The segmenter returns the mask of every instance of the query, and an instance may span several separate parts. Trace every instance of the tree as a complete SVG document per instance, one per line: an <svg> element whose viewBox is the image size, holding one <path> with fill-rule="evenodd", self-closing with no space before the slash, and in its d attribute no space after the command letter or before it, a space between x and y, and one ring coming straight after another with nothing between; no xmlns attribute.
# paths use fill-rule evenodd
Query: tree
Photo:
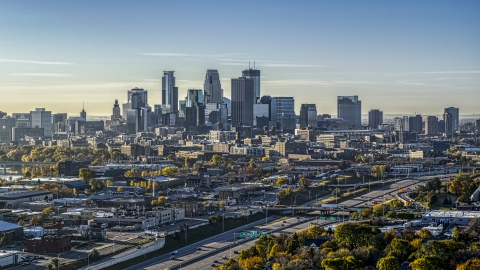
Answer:
<svg viewBox="0 0 480 270"><path fill-rule="evenodd" d="M162 173L164 176L171 177L177 174L178 170L176 167L166 167L162 169Z"/></svg>
<svg viewBox="0 0 480 270"><path fill-rule="evenodd" d="M322 261L321 263L322 267L326 270L359 270L363 269L361 261L357 261L353 256L346 256L348 257L334 258L328 258Z"/></svg>
<svg viewBox="0 0 480 270"><path fill-rule="evenodd" d="M263 269L264 259L258 256L254 256L254 257L247 258L240 261L239 259L239 264L241 265L242 269L256 270L260 270Z"/></svg>
<svg viewBox="0 0 480 270"><path fill-rule="evenodd" d="M106 183L106 187L109 187L114 185L113 181L109 180L107 180Z"/></svg>
<svg viewBox="0 0 480 270"><path fill-rule="evenodd" d="M95 248L94 248L91 253L90 257L92 260L96 260L100 259L100 255L99 251Z"/></svg>
<svg viewBox="0 0 480 270"><path fill-rule="evenodd" d="M175 153L172 153L168 155L167 158L169 160L175 160L176 158L176 157Z"/></svg>
<svg viewBox="0 0 480 270"><path fill-rule="evenodd" d="M368 225L356 223L345 223L339 225L335 228L334 239L339 243L343 243L348 246L354 248L371 244L373 237L379 232L372 227Z"/></svg>
<svg viewBox="0 0 480 270"><path fill-rule="evenodd" d="M470 259L464 263L457 266L456 270L476 270L480 269L480 259L478 258L473 258L471 259Z"/></svg>
<svg viewBox="0 0 480 270"><path fill-rule="evenodd" d="M461 195L464 187L463 188L463 184L460 181L456 180L454 180L449 186L449 192L457 196Z"/></svg>
<svg viewBox="0 0 480 270"><path fill-rule="evenodd" d="M431 256L425 256L427 257L423 257L419 258L410 264L411 269L414 270L433 270L444 269L442 262L437 258L439 257Z"/></svg>
<svg viewBox="0 0 480 270"><path fill-rule="evenodd" d="M285 184L287 184L287 179L283 177L281 177L277 179L276 184L277 186L281 186Z"/></svg>
<svg viewBox="0 0 480 270"><path fill-rule="evenodd" d="M78 196L78 192L76 188L73 188L73 193L77 198Z"/></svg>
<svg viewBox="0 0 480 270"><path fill-rule="evenodd" d="M162 206L164 206L167 200L168 199L164 196L159 196L157 199L157 205Z"/></svg>
<svg viewBox="0 0 480 270"><path fill-rule="evenodd" d="M123 186L120 186L117 188L117 192L123 192L124 188L123 190Z"/></svg>
<svg viewBox="0 0 480 270"><path fill-rule="evenodd" d="M90 179L92 179L95 175L95 173L91 170L87 168L81 168L79 171L79 178L81 178L83 182L88 183L89 183Z"/></svg>
<svg viewBox="0 0 480 270"><path fill-rule="evenodd" d="M91 190L96 191L96 190L101 188L102 187L102 183L97 179L95 178L93 178L89 180L89 184L91 188Z"/></svg>
<svg viewBox="0 0 480 270"><path fill-rule="evenodd" d="M389 208L387 204L381 203L383 204L378 204L374 205L373 210L374 213L380 216L383 216L384 214L384 213L388 212Z"/></svg>
<svg viewBox="0 0 480 270"><path fill-rule="evenodd" d="M308 187L310 182L311 181L307 178L303 177L299 180L299 185L303 186L304 187Z"/></svg>
<svg viewBox="0 0 480 270"><path fill-rule="evenodd" d="M52 260L51 258L51 263L54 268L54 269L58 269L59 265L59 259L55 258L53 258Z"/></svg>
<svg viewBox="0 0 480 270"><path fill-rule="evenodd" d="M19 220L17 224L20 226L25 226L26 224L24 220Z"/></svg>
<svg viewBox="0 0 480 270"><path fill-rule="evenodd" d="M394 238L391 242L390 244L391 250L392 255L393 255L401 261L402 261L406 260L411 252L411 248L410 244L408 240L398 238Z"/></svg>
<svg viewBox="0 0 480 270"><path fill-rule="evenodd" d="M336 198L337 198L342 196L342 192L340 188L335 188L332 192L332 196Z"/></svg>
<svg viewBox="0 0 480 270"><path fill-rule="evenodd" d="M432 233L428 230L424 228L422 228L418 233L419 238L423 239L428 238L432 238Z"/></svg>
<svg viewBox="0 0 480 270"><path fill-rule="evenodd" d="M393 256L386 256L388 257L384 257L379 260L376 266L378 270L385 270L398 269L400 265L397 259Z"/></svg>

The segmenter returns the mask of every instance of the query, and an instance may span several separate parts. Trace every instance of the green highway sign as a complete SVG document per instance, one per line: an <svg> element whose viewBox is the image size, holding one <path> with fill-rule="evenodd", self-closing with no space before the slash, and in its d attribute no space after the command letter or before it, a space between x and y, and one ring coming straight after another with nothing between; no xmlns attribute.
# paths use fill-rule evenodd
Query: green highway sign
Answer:
<svg viewBox="0 0 480 270"><path fill-rule="evenodd" d="M320 220L326 220L327 218L323 216L319 217Z"/></svg>
<svg viewBox="0 0 480 270"><path fill-rule="evenodd" d="M336 217L332 217L334 216L330 217L330 219L331 221L335 221L336 219Z"/></svg>
<svg viewBox="0 0 480 270"><path fill-rule="evenodd" d="M262 232L261 231L260 236L267 236L267 232Z"/></svg>
<svg viewBox="0 0 480 270"><path fill-rule="evenodd" d="M247 237L247 233L245 232L241 232L240 235L240 237Z"/></svg>
<svg viewBox="0 0 480 270"><path fill-rule="evenodd" d="M361 208L357 208L356 211L356 212L361 213L362 211L362 209Z"/></svg>

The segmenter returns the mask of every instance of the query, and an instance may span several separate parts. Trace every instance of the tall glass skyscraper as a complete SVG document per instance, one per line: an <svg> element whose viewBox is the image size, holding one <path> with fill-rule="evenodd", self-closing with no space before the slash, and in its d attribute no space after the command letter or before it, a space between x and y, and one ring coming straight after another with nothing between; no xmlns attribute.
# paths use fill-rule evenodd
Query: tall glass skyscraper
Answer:
<svg viewBox="0 0 480 270"><path fill-rule="evenodd" d="M178 87L175 86L175 82L174 71L164 71L164 75L162 78L162 105L168 105L170 106L165 106L165 108L170 108L170 111L165 111L162 113L177 113L178 109Z"/></svg>
<svg viewBox="0 0 480 270"><path fill-rule="evenodd" d="M221 87L220 79L219 74L217 70L209 69L208 68L205 78L204 87L205 97L205 101L204 103L206 104L210 102L221 102L223 97L223 91Z"/></svg>
<svg viewBox="0 0 480 270"><path fill-rule="evenodd" d="M231 113L232 125L239 126L243 125L248 126L253 126L253 109L255 93L254 90L254 80L249 78L240 77L237 79L231 79L231 105L232 111Z"/></svg>

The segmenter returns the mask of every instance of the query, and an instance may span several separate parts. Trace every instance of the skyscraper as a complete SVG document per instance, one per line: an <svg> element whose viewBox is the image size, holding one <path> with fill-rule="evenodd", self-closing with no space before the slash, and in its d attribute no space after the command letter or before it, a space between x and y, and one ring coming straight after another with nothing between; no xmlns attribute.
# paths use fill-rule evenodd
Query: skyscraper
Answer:
<svg viewBox="0 0 480 270"><path fill-rule="evenodd" d="M373 109L369 112L368 117L369 115L369 120L368 124L370 128L375 130L378 129L378 126L383 123L383 112L377 109Z"/></svg>
<svg viewBox="0 0 480 270"><path fill-rule="evenodd" d="M186 104L185 113L185 121L186 127L189 131L193 127L200 126L205 124L205 107L204 103L205 101L203 91L199 89L189 89L187 92Z"/></svg>
<svg viewBox="0 0 480 270"><path fill-rule="evenodd" d="M296 117L294 109L294 97L271 97L271 105L270 107L271 111L270 116L271 114L272 121L276 121L276 129L285 133L294 133L296 125Z"/></svg>
<svg viewBox="0 0 480 270"><path fill-rule="evenodd" d="M208 69L205 77L204 88L205 95L205 99L204 103L203 101L201 102L205 104L211 102L221 102L223 97L223 91L221 87L220 79L219 74L217 70L209 69Z"/></svg>
<svg viewBox="0 0 480 270"><path fill-rule="evenodd" d="M177 113L178 109L178 87L175 86L175 82L174 71L164 71L164 75L162 78L162 105L168 105L170 106L165 106L165 108L170 108L169 111L163 111L163 113Z"/></svg>
<svg viewBox="0 0 480 270"><path fill-rule="evenodd" d="M425 132L423 132L427 135L437 135L438 131L438 118L435 116L427 116L425 120Z"/></svg>
<svg viewBox="0 0 480 270"><path fill-rule="evenodd" d="M113 107L112 112L111 120L121 119L119 118L121 118L120 107L119 108L118 100L116 99Z"/></svg>
<svg viewBox="0 0 480 270"><path fill-rule="evenodd" d="M414 116L410 116L409 119L409 131L412 131L417 133L418 134L422 134L423 128L423 123L422 116L420 115L416 115Z"/></svg>
<svg viewBox="0 0 480 270"><path fill-rule="evenodd" d="M240 77L237 79L231 79L231 105L232 111L231 113L232 125L238 125L253 126L253 109L255 93L254 90L254 80L250 78Z"/></svg>
<svg viewBox="0 0 480 270"><path fill-rule="evenodd" d="M447 124L449 125L448 129L451 130L450 133L454 133L459 130L459 108L450 107L444 109L444 114L448 112L451 116L451 121L448 122L450 123L447 123L446 119L444 118L446 126L447 125ZM447 131L447 127L446 127L446 131Z"/></svg>
<svg viewBox="0 0 480 270"><path fill-rule="evenodd" d="M52 136L52 122L51 111L46 111L45 108L36 108L35 111L30 111L30 127L39 127L44 128L44 136L48 136L46 137Z"/></svg>
<svg viewBox="0 0 480 270"><path fill-rule="evenodd" d="M128 102L131 103L132 101L132 95L135 94L140 97L141 101L144 105L145 107L148 103L148 91L141 88L138 88L136 87L128 91Z"/></svg>
<svg viewBox="0 0 480 270"><path fill-rule="evenodd" d="M454 116L450 113L447 111L443 114L444 126L445 124L444 132L446 137L452 137L454 132L455 132L454 127Z"/></svg>
<svg viewBox="0 0 480 270"><path fill-rule="evenodd" d="M337 96L337 112L338 118L342 118L348 122L349 129L362 129L361 120L361 102L356 95L354 96Z"/></svg>
<svg viewBox="0 0 480 270"><path fill-rule="evenodd" d="M317 127L317 114L316 105L314 104L301 104L300 115L300 128L303 129L309 126L313 127Z"/></svg>
<svg viewBox="0 0 480 270"><path fill-rule="evenodd" d="M260 98L261 91L260 90L260 70L250 68L242 71L242 77L248 78L252 78L254 81L255 101L256 104Z"/></svg>

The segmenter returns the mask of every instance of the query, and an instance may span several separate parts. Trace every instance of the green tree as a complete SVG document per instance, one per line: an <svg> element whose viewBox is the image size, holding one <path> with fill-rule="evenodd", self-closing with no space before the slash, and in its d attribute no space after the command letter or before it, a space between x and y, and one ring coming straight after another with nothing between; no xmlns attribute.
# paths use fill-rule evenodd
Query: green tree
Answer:
<svg viewBox="0 0 480 270"><path fill-rule="evenodd" d="M83 182L88 183L95 175L95 173L91 170L87 168L81 168L79 171L79 178L81 178Z"/></svg>
<svg viewBox="0 0 480 270"><path fill-rule="evenodd" d="M399 259L399 261L405 261L408 257L412 251L412 249L408 240L398 238L394 238L391 242L390 244L391 250L392 255Z"/></svg>
<svg viewBox="0 0 480 270"><path fill-rule="evenodd" d="M117 191L118 192L123 192L124 191L123 186L118 186Z"/></svg>
<svg viewBox="0 0 480 270"><path fill-rule="evenodd" d="M363 269L362 262L357 260L352 256L346 256L348 257L334 258L328 258L322 261L321 263L322 267L326 270L359 270Z"/></svg>
<svg viewBox="0 0 480 270"><path fill-rule="evenodd" d="M107 180L106 183L106 187L109 187L114 185L113 181L109 180Z"/></svg>
<svg viewBox="0 0 480 270"><path fill-rule="evenodd" d="M178 171L179 170L175 167L166 167L162 169L162 173L164 176L171 177L176 175Z"/></svg>
<svg viewBox="0 0 480 270"><path fill-rule="evenodd" d="M410 264L411 269L414 270L435 270L444 269L443 263L436 257L434 256L425 256L427 257L423 257L419 258Z"/></svg>
<svg viewBox="0 0 480 270"><path fill-rule="evenodd" d="M480 268L480 259L478 258L472 258L457 266L456 270L479 270Z"/></svg>
<svg viewBox="0 0 480 270"><path fill-rule="evenodd" d="M311 181L307 178L303 177L299 180L299 185L303 186L304 187L308 187L310 182Z"/></svg>
<svg viewBox="0 0 480 270"><path fill-rule="evenodd" d="M287 184L287 179L283 177L279 177L276 182L276 183L277 186L281 186L285 184Z"/></svg>
<svg viewBox="0 0 480 270"><path fill-rule="evenodd" d="M349 247L356 248L362 246L367 246L372 244L373 236L378 234L378 230L368 225L356 223L345 223L339 225L335 228L334 239L339 243L343 243Z"/></svg>
<svg viewBox="0 0 480 270"><path fill-rule="evenodd" d="M378 270L389 270L398 269L400 265L397 258L393 256L386 256L388 257L384 257L379 260L376 266Z"/></svg>
<svg viewBox="0 0 480 270"><path fill-rule="evenodd" d="M58 270L59 268L58 269L59 265L59 259L55 258L53 258L52 260L51 258L51 262L52 268L53 266L55 270L56 269Z"/></svg>

